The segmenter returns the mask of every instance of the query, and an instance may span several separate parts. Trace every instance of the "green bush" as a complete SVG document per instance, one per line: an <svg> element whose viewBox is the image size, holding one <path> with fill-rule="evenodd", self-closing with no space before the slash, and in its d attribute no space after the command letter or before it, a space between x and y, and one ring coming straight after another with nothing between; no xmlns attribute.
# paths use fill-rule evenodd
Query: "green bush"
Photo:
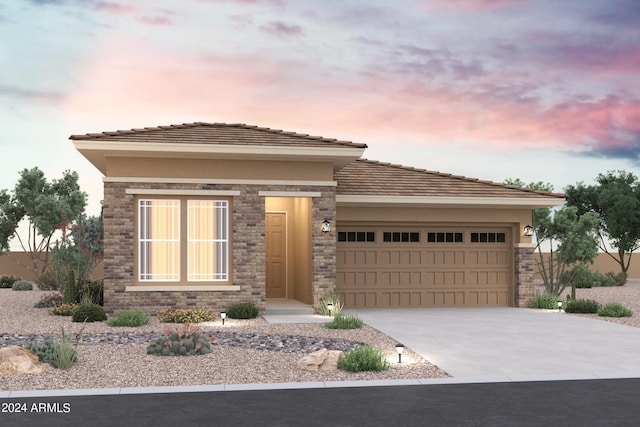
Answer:
<svg viewBox="0 0 640 427"><path fill-rule="evenodd" d="M143 312L139 310L121 310L117 312L115 317L109 318L107 322L109 326L128 327L135 327L145 325L149 323L149 319L147 315Z"/></svg>
<svg viewBox="0 0 640 427"><path fill-rule="evenodd" d="M375 371L377 372L387 370L389 365L384 354L379 350L369 345L365 345L348 352L344 357L338 361L338 368L344 370L352 372Z"/></svg>
<svg viewBox="0 0 640 427"><path fill-rule="evenodd" d="M184 309L172 310L168 309L162 310L156 315L164 322L169 323L200 323L214 320L215 317L212 310L203 308L195 308L193 309Z"/></svg>
<svg viewBox="0 0 640 427"><path fill-rule="evenodd" d="M77 303L64 303L57 305L53 306L49 311L52 315L67 316L72 316L73 314L78 308L81 305Z"/></svg>
<svg viewBox="0 0 640 427"><path fill-rule="evenodd" d="M616 286L623 286L627 281L627 274L623 272L618 272L620 273L616 274L612 272L608 272L605 276L608 278L612 278L616 282Z"/></svg>
<svg viewBox="0 0 640 427"><path fill-rule="evenodd" d="M22 278L11 275L2 275L4 276L0 276L0 288L12 288L13 284L21 279Z"/></svg>
<svg viewBox="0 0 640 427"><path fill-rule="evenodd" d="M611 272L604 275L598 271L592 271L582 265L577 265L573 271L573 282L576 288L588 288L597 287L622 286L626 281L626 275L622 272L617 275ZM571 272L564 275L564 277L570 276Z"/></svg>
<svg viewBox="0 0 640 427"><path fill-rule="evenodd" d="M210 340L201 333L198 328L186 323L182 328L166 328L163 335L151 340L147 348L147 354L162 356L180 356L203 355L211 352Z"/></svg>
<svg viewBox="0 0 640 427"><path fill-rule="evenodd" d="M630 317L633 315L633 311L616 302L612 302L607 304L601 308L597 312L598 316L609 317Z"/></svg>
<svg viewBox="0 0 640 427"><path fill-rule="evenodd" d="M575 300L568 300L564 306L565 312L570 313L596 313L600 307L599 303L593 300L587 299L579 299Z"/></svg>
<svg viewBox="0 0 640 427"><path fill-rule="evenodd" d="M363 321L358 317L354 315L350 315L344 316L341 314L334 317L332 321L325 323L325 327L329 329L359 329L363 326Z"/></svg>
<svg viewBox="0 0 640 427"><path fill-rule="evenodd" d="M103 306L104 304L104 280L98 280L94 281L82 280L77 283L78 292L80 300L84 298L88 298L94 303Z"/></svg>
<svg viewBox="0 0 640 427"><path fill-rule="evenodd" d="M319 299L319 303L315 305L318 307L318 311L320 315L329 316L331 315L336 316L340 315L344 304L340 300L338 296L332 291L327 291L323 297ZM331 309L328 308L331 307Z"/></svg>
<svg viewBox="0 0 640 427"><path fill-rule="evenodd" d="M259 308L254 304L250 302L243 302L232 305L227 311L227 317L234 319L251 319L256 318L259 314Z"/></svg>
<svg viewBox="0 0 640 427"><path fill-rule="evenodd" d="M531 304L531 308L542 309L557 309L558 297L557 295L548 293L544 293L540 294L536 294Z"/></svg>
<svg viewBox="0 0 640 427"><path fill-rule="evenodd" d="M32 283L22 280L18 280L13 283L11 288L15 291L24 291L31 290L34 288L33 287Z"/></svg>
<svg viewBox="0 0 640 427"><path fill-rule="evenodd" d="M93 303L81 303L77 309L73 312L72 317L73 322L97 322L107 320L107 317L103 308L103 307Z"/></svg>
<svg viewBox="0 0 640 427"><path fill-rule="evenodd" d="M56 342L51 339L39 342L28 343L25 348L36 354L41 362L49 364L55 368L60 369L69 369L77 362L78 358L76 349L70 342L63 328L60 337L60 342ZM79 341L81 333L77 335L77 340Z"/></svg>
<svg viewBox="0 0 640 427"><path fill-rule="evenodd" d="M40 300L36 303L34 305L35 308L50 308L63 303L63 296L58 293L53 293L46 295L42 296Z"/></svg>

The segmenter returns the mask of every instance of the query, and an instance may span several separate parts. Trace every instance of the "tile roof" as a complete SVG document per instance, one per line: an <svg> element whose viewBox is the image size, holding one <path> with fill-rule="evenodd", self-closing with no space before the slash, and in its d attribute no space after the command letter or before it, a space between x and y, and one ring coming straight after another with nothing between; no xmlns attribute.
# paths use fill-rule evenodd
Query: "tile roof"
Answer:
<svg viewBox="0 0 640 427"><path fill-rule="evenodd" d="M347 165L335 173L335 178L338 184L337 189L337 195L398 196L438 196L461 197L495 197L538 198L542 197L563 198L565 195L515 187L493 182L399 165L374 161L361 158Z"/></svg>
<svg viewBox="0 0 640 427"><path fill-rule="evenodd" d="M285 131L243 124L233 124L196 122L176 125L152 127L136 129L78 135L73 135L69 138L73 140L120 141L131 142L210 144L233 145L262 145L285 146L334 147L359 148L367 148L366 144L362 144Z"/></svg>

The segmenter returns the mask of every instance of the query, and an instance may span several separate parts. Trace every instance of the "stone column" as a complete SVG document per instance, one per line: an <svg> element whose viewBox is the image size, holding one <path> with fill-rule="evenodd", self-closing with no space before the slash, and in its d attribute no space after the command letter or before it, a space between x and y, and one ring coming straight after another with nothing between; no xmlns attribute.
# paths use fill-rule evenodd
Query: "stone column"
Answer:
<svg viewBox="0 0 640 427"><path fill-rule="evenodd" d="M515 305L518 307L528 307L533 299L534 295L534 271L535 267L534 252L534 246L530 244L519 244L515 249L515 290Z"/></svg>
<svg viewBox="0 0 640 427"><path fill-rule="evenodd" d="M330 291L335 292L336 268L336 213L335 188L323 189L322 196L313 199L312 216L312 298L315 304L326 293ZM331 232L322 232L321 225L324 220L330 221Z"/></svg>

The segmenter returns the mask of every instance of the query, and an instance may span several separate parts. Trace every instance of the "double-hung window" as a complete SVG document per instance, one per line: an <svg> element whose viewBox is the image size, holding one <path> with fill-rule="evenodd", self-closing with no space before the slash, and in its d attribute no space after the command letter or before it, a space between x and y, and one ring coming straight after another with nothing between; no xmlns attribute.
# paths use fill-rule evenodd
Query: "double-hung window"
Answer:
<svg viewBox="0 0 640 427"><path fill-rule="evenodd" d="M229 280L229 202L225 200L185 199L138 199L138 282L220 282Z"/></svg>

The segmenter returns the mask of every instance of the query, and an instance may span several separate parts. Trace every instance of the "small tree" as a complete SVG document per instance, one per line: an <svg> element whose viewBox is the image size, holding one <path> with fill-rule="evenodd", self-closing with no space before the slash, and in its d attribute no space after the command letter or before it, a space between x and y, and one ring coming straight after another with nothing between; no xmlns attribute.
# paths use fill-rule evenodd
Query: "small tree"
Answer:
<svg viewBox="0 0 640 427"><path fill-rule="evenodd" d="M77 172L65 171L60 180L53 180L50 184L46 179L43 172L37 168L25 169L20 172L20 178L11 194L6 190L0 191L0 254L9 250L9 244L11 240L16 239L24 251L30 254L32 264L30 268L33 272L35 280L49 265L49 255L54 234L62 227L67 227L81 215L85 208L87 195L79 189ZM18 232L18 227L23 220L27 220L28 232L27 236L21 236Z"/></svg>
<svg viewBox="0 0 640 427"><path fill-rule="evenodd" d="M547 208L536 209L532 211L532 219L534 230L534 238L538 255L536 262L547 293L552 293L559 296L573 280L573 273L567 278L565 273L578 263L585 264L591 264L597 255L598 243L596 233L598 222L597 216L592 213L578 214L578 209L574 207L564 207L558 210ZM526 185L520 180L507 179L506 184L511 185L545 191L553 191L553 185L539 182ZM548 253L548 257L543 256L543 251Z"/></svg>
<svg viewBox="0 0 640 427"><path fill-rule="evenodd" d="M636 176L631 173L620 171L614 172L610 171L605 174L599 174L596 179L597 185L585 186L582 182L566 188L567 200L568 205L577 207L579 215L589 212L596 214L599 221L598 226L599 248L618 263L622 273L627 274L634 250L640 249L640 182Z"/></svg>

